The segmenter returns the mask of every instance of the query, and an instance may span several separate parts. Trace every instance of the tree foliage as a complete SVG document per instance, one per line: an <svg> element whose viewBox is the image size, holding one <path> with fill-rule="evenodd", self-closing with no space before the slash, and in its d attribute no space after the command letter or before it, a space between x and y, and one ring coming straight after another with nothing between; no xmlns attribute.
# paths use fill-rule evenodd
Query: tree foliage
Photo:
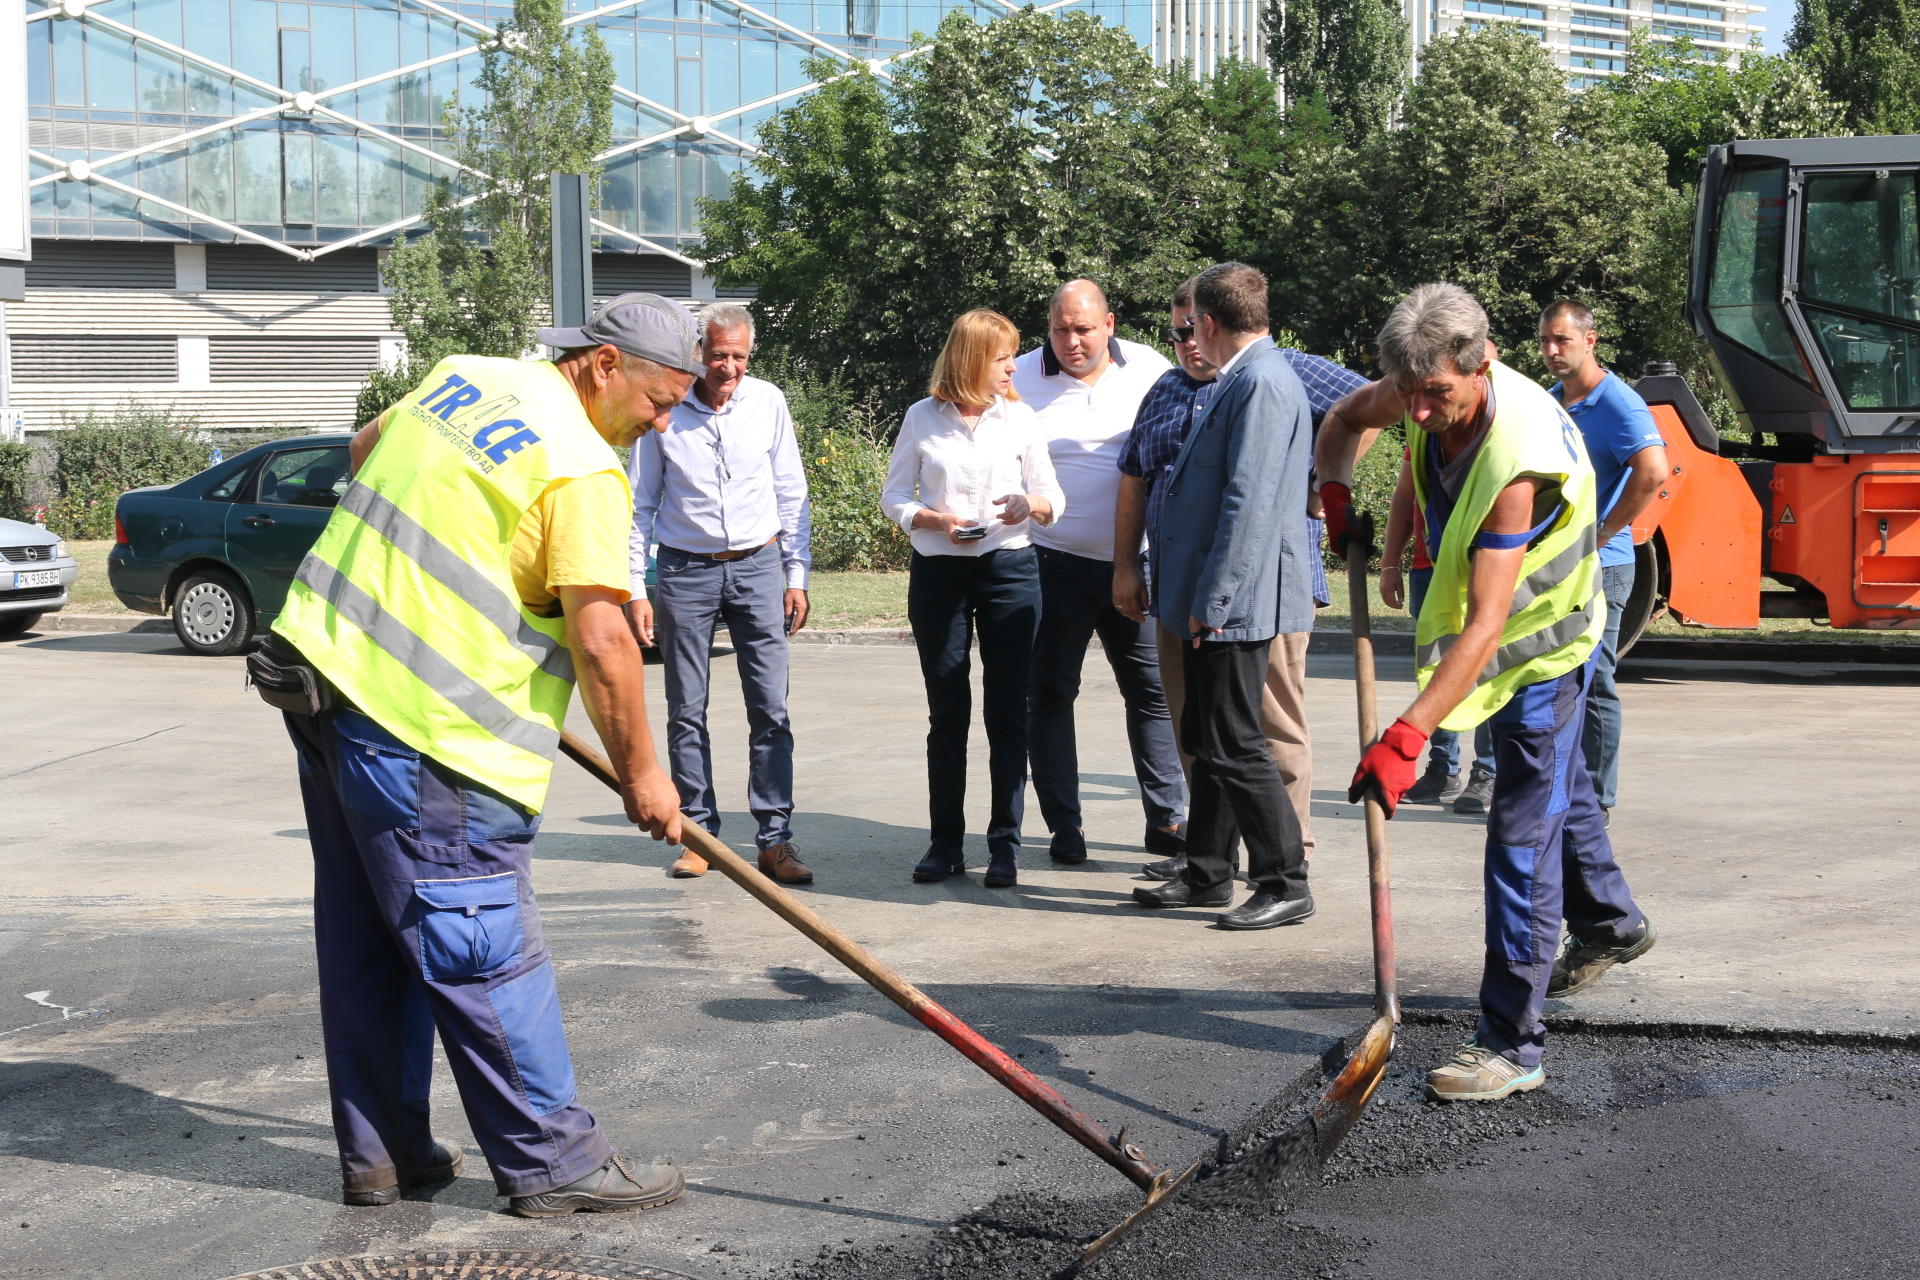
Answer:
<svg viewBox="0 0 1920 1280"><path fill-rule="evenodd" d="M517 357L531 349L534 329L548 309L551 284L549 173L600 173L594 157L611 142L612 59L593 27L566 28L564 0L516 0L514 16L500 24L500 38L487 48L476 83L482 102L450 105L443 121L447 155L456 173L435 183L423 215L427 233L390 251L384 267L393 324L407 341L404 367L375 373L360 395L359 420L365 421L405 393L439 360L452 353Z"/></svg>
<svg viewBox="0 0 1920 1280"><path fill-rule="evenodd" d="M1846 125L1860 134L1920 134L1920 0L1801 0L1788 41L1788 49L1805 62L1825 93L1843 105Z"/></svg>
<svg viewBox="0 0 1920 1280"><path fill-rule="evenodd" d="M1064 280L1085 274L1102 281L1122 321L1139 329L1161 323L1169 283L1206 265L1196 233L1219 216L1230 189L1218 140L1207 126L1199 88L1186 78L1162 79L1133 37L1084 14L1049 16L1026 10L981 27L959 11L948 14L929 53L894 67L891 85L863 71L836 79L763 127L753 173L738 175L728 197L705 204L703 260L719 284L758 283L755 311L763 342L803 364L876 390L888 412L916 399L953 316L971 307L992 307L1010 316L1030 344L1043 330L1048 295Z"/></svg>
<svg viewBox="0 0 1920 1280"><path fill-rule="evenodd" d="M1410 52L1410 30L1400 5L1384 0L1272 0L1266 12L1270 53L1288 105L1294 108L1318 99L1336 128L1351 143L1359 144L1389 128L1404 92Z"/></svg>

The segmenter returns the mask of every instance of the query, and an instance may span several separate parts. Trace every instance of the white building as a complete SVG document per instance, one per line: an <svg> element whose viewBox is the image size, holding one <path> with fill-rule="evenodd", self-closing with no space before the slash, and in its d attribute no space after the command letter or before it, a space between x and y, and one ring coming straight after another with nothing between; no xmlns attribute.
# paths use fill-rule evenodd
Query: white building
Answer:
<svg viewBox="0 0 1920 1280"><path fill-rule="evenodd" d="M1416 62L1421 48L1437 36L1460 29L1479 30L1495 22L1510 22L1547 45L1556 64L1566 66L1571 85L1585 87L1626 70L1629 31L1645 28L1659 41L1690 37L1695 50L1725 52L1736 64L1754 31L1748 15L1767 12L1764 6L1689 0L1409 0Z"/></svg>

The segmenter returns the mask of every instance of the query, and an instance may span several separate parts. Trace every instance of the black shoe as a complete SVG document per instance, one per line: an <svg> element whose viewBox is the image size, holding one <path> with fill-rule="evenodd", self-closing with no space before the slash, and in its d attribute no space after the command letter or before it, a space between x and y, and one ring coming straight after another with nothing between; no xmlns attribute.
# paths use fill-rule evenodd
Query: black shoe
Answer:
<svg viewBox="0 0 1920 1280"><path fill-rule="evenodd" d="M570 1184L545 1193L510 1197L509 1211L519 1216L535 1218L567 1215L576 1212L620 1212L658 1207L678 1199L684 1191L684 1176L673 1165L630 1166L617 1154L602 1166Z"/></svg>
<svg viewBox="0 0 1920 1280"><path fill-rule="evenodd" d="M1052 834L1049 849L1051 861L1067 865L1077 865L1089 860L1083 831L1078 828L1067 828Z"/></svg>
<svg viewBox="0 0 1920 1280"><path fill-rule="evenodd" d="M1594 985L1615 964L1630 963L1651 950L1658 938L1657 930L1643 914L1643 921L1626 939L1616 942L1607 941L1590 943L1569 932L1564 948L1554 964L1547 990L1548 997L1560 998L1578 994Z"/></svg>
<svg viewBox="0 0 1920 1280"><path fill-rule="evenodd" d="M954 874L965 874L964 855L932 847L914 869L911 877L917 883L937 883Z"/></svg>
<svg viewBox="0 0 1920 1280"><path fill-rule="evenodd" d="M983 880L983 885L988 888L1004 888L1017 884L1017 851L1003 851L991 853L989 864Z"/></svg>
<svg viewBox="0 0 1920 1280"><path fill-rule="evenodd" d="M1461 794L1465 786L1465 780L1456 772L1450 772L1444 764L1439 762L1430 762L1425 773L1402 797L1402 802L1421 804L1445 804L1454 800Z"/></svg>
<svg viewBox="0 0 1920 1280"><path fill-rule="evenodd" d="M1171 855L1177 859L1183 859L1186 852L1187 823L1182 821L1174 832L1168 832L1150 824L1146 828L1143 842L1146 852Z"/></svg>
<svg viewBox="0 0 1920 1280"><path fill-rule="evenodd" d="M1612 806L1602 806L1603 822L1603 829L1610 830L1611 820Z"/></svg>
<svg viewBox="0 0 1920 1280"><path fill-rule="evenodd" d="M432 1164L403 1173L395 1183L385 1187L366 1190L343 1189L342 1203L357 1207L382 1207L396 1203L401 1199L404 1190L444 1183L458 1177L463 1165L463 1150L458 1144L435 1139L435 1160Z"/></svg>
<svg viewBox="0 0 1920 1280"><path fill-rule="evenodd" d="M1144 865L1141 869L1143 875L1153 880L1170 881L1179 879L1187 867L1187 858L1184 852L1153 863Z"/></svg>
<svg viewBox="0 0 1920 1280"><path fill-rule="evenodd" d="M1473 768L1469 780L1453 804L1454 813L1463 815L1483 815L1488 812L1494 787L1495 774L1476 764Z"/></svg>
<svg viewBox="0 0 1920 1280"><path fill-rule="evenodd" d="M1231 902L1234 890L1232 882L1228 881L1210 890L1197 891L1183 877L1156 888L1137 888L1133 890L1133 897L1137 904L1147 907L1207 907L1226 906Z"/></svg>
<svg viewBox="0 0 1920 1280"><path fill-rule="evenodd" d="M1315 905L1311 896L1296 900L1283 900L1268 892L1259 891L1239 907L1219 915L1216 920L1221 928L1231 930L1260 930L1303 921L1315 913Z"/></svg>

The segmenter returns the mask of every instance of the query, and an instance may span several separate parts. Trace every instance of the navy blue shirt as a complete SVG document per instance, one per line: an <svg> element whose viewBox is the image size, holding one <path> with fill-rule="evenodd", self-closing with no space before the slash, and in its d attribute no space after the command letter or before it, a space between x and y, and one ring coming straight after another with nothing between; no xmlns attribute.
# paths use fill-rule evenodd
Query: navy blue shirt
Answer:
<svg viewBox="0 0 1920 1280"><path fill-rule="evenodd" d="M1149 540L1154 536L1169 473L1182 448L1196 409L1209 398L1216 383L1197 381L1177 365L1159 378L1140 405L1132 430L1116 465L1123 474L1150 481L1145 526ZM1306 390L1312 422L1316 431L1326 412L1342 397L1368 384L1367 379L1326 358L1283 347L1281 351ZM1312 594L1318 606L1330 603L1322 560L1312 557ZM1323 521L1308 519L1311 545L1319 547L1323 534Z"/></svg>
<svg viewBox="0 0 1920 1280"><path fill-rule="evenodd" d="M1603 521L1624 494L1630 459L1641 450L1664 443L1645 401L1620 378L1608 371L1590 395L1564 407L1584 437L1597 479L1597 509ZM1634 556L1631 526L1622 529L1600 549L1600 562L1603 567L1633 564ZM1556 383L1550 393L1563 400L1562 385Z"/></svg>

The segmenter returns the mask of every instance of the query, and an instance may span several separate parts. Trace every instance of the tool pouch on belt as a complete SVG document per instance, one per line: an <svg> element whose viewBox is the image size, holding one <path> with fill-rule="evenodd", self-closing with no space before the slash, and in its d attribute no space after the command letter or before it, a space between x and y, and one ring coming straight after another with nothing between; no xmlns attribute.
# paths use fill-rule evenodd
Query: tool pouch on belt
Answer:
<svg viewBox="0 0 1920 1280"><path fill-rule="evenodd" d="M295 714L311 716L334 708L340 701L335 688L323 675L305 662L300 654L279 637L270 634L247 658L247 684L258 691L263 700L272 707Z"/></svg>

